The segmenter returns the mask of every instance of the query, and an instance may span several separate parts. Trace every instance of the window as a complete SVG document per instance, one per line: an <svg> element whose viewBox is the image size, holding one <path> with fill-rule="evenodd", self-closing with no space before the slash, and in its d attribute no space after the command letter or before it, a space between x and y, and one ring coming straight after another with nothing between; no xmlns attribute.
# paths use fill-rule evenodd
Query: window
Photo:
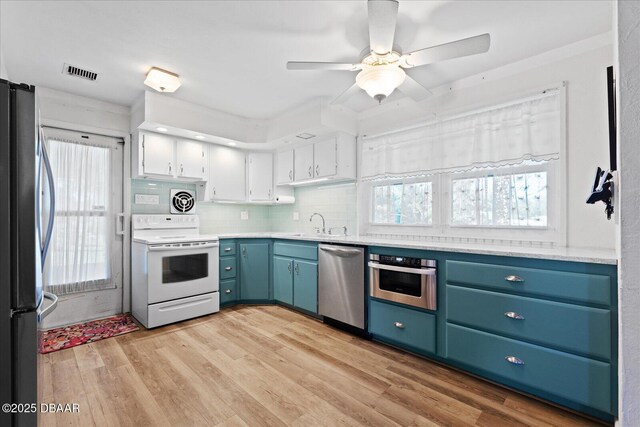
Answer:
<svg viewBox="0 0 640 427"><path fill-rule="evenodd" d="M433 221L433 205L432 182L425 181L421 182L399 183L372 186L372 223L377 224L402 225L431 225Z"/></svg>
<svg viewBox="0 0 640 427"><path fill-rule="evenodd" d="M507 173L503 170L495 174L471 177L457 178L453 175L451 181L451 223L458 226L507 227L546 227L548 223L548 210L547 195L548 189L547 172L543 170Z"/></svg>

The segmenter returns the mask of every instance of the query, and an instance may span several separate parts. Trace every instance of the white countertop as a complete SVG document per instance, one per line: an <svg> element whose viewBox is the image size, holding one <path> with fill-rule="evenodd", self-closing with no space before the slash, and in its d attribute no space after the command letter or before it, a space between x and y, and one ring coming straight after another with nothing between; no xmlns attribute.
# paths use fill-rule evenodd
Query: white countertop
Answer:
<svg viewBox="0 0 640 427"><path fill-rule="evenodd" d="M616 265L617 259L615 250L583 248L542 248L519 246L506 246L486 244L466 243L442 243L421 241L393 239L383 239L364 236L328 237L307 234L276 232L254 232L246 233L218 234L219 239L248 238L282 239L293 240L349 244L369 246L378 246L425 250L476 254L519 257L563 261Z"/></svg>

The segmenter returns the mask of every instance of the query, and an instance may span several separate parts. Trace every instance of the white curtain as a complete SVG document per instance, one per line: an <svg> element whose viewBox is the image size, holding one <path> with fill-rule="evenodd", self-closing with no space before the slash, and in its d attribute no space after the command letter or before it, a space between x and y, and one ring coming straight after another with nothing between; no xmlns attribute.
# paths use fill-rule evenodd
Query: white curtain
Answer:
<svg viewBox="0 0 640 427"><path fill-rule="evenodd" d="M111 148L84 144L80 142L53 138L47 138L47 144L56 192L55 219L50 249L44 273L44 282L47 290L58 295L110 288L114 288L110 259L113 232L111 223L112 211L110 196L111 192Z"/></svg>
<svg viewBox="0 0 640 427"><path fill-rule="evenodd" d="M519 164L529 160L538 161L559 159L561 150L563 107L559 90L551 90L539 95L505 105L469 113L411 129L363 139L361 177L366 180L395 177L407 177L437 173L465 171L480 167L496 167Z"/></svg>

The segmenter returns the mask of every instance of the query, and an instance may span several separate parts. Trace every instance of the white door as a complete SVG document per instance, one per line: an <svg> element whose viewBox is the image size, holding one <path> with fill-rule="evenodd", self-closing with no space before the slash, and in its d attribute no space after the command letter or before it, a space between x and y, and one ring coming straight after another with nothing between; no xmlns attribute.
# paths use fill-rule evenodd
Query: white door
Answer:
<svg viewBox="0 0 640 427"><path fill-rule="evenodd" d="M313 169L314 163L313 161L314 151L313 145L308 145L294 149L294 173L295 181L301 181L311 179L314 177L314 173Z"/></svg>
<svg viewBox="0 0 640 427"><path fill-rule="evenodd" d="M251 153L249 156L249 200L254 201L268 201L272 200L273 188L273 155L270 153Z"/></svg>
<svg viewBox="0 0 640 427"><path fill-rule="evenodd" d="M245 155L242 151L221 146L211 144L209 148L209 175L210 179L207 185L210 200L235 201L245 201L246 182Z"/></svg>
<svg viewBox="0 0 640 427"><path fill-rule="evenodd" d="M125 229L125 221L123 211L123 172L124 146L121 139L100 136L70 131L47 129L45 133L55 188L55 218L51 242L43 277L46 290L60 296L58 308L45 319L45 327L53 327L111 315L122 312L123 294L123 249Z"/></svg>
<svg viewBox="0 0 640 427"><path fill-rule="evenodd" d="M203 178L204 168L204 151L203 144L199 142L187 140L177 140L177 167L176 171L178 177L199 179Z"/></svg>
<svg viewBox="0 0 640 427"><path fill-rule="evenodd" d="M169 136L150 133L142 133L143 143L143 168L144 174L171 176L175 176L175 139Z"/></svg>
<svg viewBox="0 0 640 427"><path fill-rule="evenodd" d="M336 142L335 137L327 140L315 143L314 146L314 176L318 178L335 175L337 173Z"/></svg>
<svg viewBox="0 0 640 427"><path fill-rule="evenodd" d="M293 150L289 150L277 153L277 185L284 185L293 182L294 176L293 177L294 167L294 154Z"/></svg>

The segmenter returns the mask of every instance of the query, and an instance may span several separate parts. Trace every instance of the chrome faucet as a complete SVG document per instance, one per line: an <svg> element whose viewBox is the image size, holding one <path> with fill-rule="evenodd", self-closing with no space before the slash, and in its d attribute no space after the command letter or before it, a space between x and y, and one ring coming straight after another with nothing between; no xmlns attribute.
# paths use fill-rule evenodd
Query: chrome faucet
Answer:
<svg viewBox="0 0 640 427"><path fill-rule="evenodd" d="M325 234L326 231L325 226L325 221L324 216L318 213L313 213L311 216L309 221L312 222L313 219L315 215L319 216L322 220L322 234ZM320 231L318 229L316 226L316 230Z"/></svg>

